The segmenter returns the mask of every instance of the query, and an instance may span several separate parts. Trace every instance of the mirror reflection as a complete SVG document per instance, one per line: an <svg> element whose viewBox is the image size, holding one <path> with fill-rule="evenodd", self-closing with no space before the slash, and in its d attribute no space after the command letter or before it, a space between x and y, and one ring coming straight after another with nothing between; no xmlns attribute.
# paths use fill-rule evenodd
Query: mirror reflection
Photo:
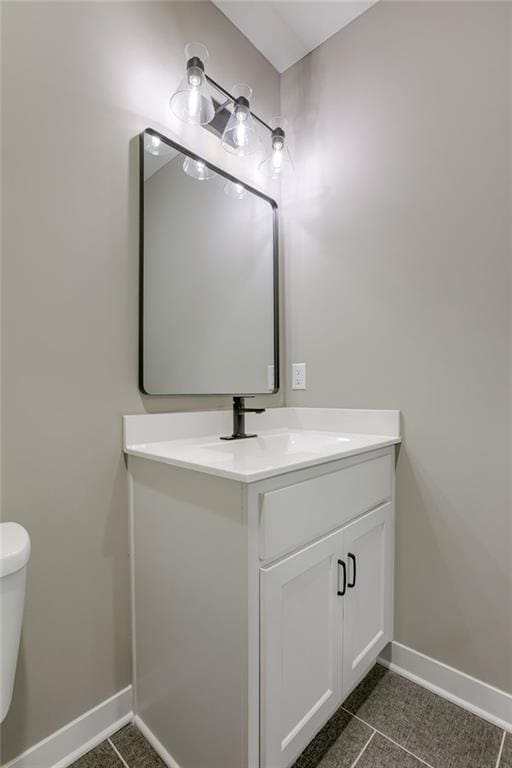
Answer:
<svg viewBox="0 0 512 768"><path fill-rule="evenodd" d="M277 388L274 373L278 369L277 326L277 228L274 202L154 132L146 131L141 137L141 199L142 203L141 274L141 335L140 386L145 393L157 395L210 394L255 394L272 392Z"/></svg>

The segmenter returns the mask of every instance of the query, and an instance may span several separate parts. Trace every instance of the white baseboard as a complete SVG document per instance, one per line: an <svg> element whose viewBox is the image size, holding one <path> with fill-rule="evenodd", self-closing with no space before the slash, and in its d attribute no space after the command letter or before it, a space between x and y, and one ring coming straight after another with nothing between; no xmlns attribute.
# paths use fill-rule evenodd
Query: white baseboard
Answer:
<svg viewBox="0 0 512 768"><path fill-rule="evenodd" d="M134 724L155 750L164 762L169 768L181 768L178 764L139 716L135 715L133 722Z"/></svg>
<svg viewBox="0 0 512 768"><path fill-rule="evenodd" d="M384 650L378 660L382 665L450 701L507 731L512 731L512 695L468 675L456 669L396 642L391 642Z"/></svg>
<svg viewBox="0 0 512 768"><path fill-rule="evenodd" d="M132 720L169 768L181 768L139 716L132 716L132 685L124 689L71 722L2 767L9 768L65 768ZM384 666L507 731L512 732L512 695L507 693L399 643L393 641L384 650L378 660Z"/></svg>
<svg viewBox="0 0 512 768"><path fill-rule="evenodd" d="M81 756L96 746L116 731L132 720L132 686L130 685L52 734L48 737L3 766L3 768L66 768Z"/></svg>

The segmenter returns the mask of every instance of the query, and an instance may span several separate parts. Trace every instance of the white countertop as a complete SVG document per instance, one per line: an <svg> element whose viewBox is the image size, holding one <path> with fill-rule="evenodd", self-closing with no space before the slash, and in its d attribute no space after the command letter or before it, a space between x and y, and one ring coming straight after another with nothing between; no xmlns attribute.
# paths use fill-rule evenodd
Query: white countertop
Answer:
<svg viewBox="0 0 512 768"><path fill-rule="evenodd" d="M232 411L218 411L124 416L124 451L130 455L247 483L400 443L399 411L299 408L275 408L260 415L246 414L246 432L257 432L257 438L232 441L221 441L219 436L231 433Z"/></svg>

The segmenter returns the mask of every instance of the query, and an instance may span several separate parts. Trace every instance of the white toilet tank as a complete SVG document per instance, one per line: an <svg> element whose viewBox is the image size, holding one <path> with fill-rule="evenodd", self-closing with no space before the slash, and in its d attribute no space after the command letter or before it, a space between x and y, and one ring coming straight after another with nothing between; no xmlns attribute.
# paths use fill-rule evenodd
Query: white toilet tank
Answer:
<svg viewBox="0 0 512 768"><path fill-rule="evenodd" d="M4 720L11 702L18 653L22 622L25 591L26 569L30 554L30 541L28 533L21 525L11 522L0 523L0 723Z"/></svg>

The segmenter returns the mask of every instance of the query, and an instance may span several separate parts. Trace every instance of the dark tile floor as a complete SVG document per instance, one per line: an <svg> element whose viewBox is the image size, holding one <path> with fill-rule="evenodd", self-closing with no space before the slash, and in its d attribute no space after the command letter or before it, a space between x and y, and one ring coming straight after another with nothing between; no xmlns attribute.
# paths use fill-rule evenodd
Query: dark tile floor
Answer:
<svg viewBox="0 0 512 768"><path fill-rule="evenodd" d="M293 768L426 768L512 768L512 734L505 735L502 730L377 664L333 716L294 764ZM134 726L128 725L73 764L72 768L165 768L164 763Z"/></svg>
<svg viewBox="0 0 512 768"><path fill-rule="evenodd" d="M73 764L70 768L166 768L164 763L140 732L132 725L127 725L93 750L86 754Z"/></svg>
<svg viewBox="0 0 512 768"><path fill-rule="evenodd" d="M504 741L503 748L499 765L499 768L512 768L512 734L507 733Z"/></svg>

